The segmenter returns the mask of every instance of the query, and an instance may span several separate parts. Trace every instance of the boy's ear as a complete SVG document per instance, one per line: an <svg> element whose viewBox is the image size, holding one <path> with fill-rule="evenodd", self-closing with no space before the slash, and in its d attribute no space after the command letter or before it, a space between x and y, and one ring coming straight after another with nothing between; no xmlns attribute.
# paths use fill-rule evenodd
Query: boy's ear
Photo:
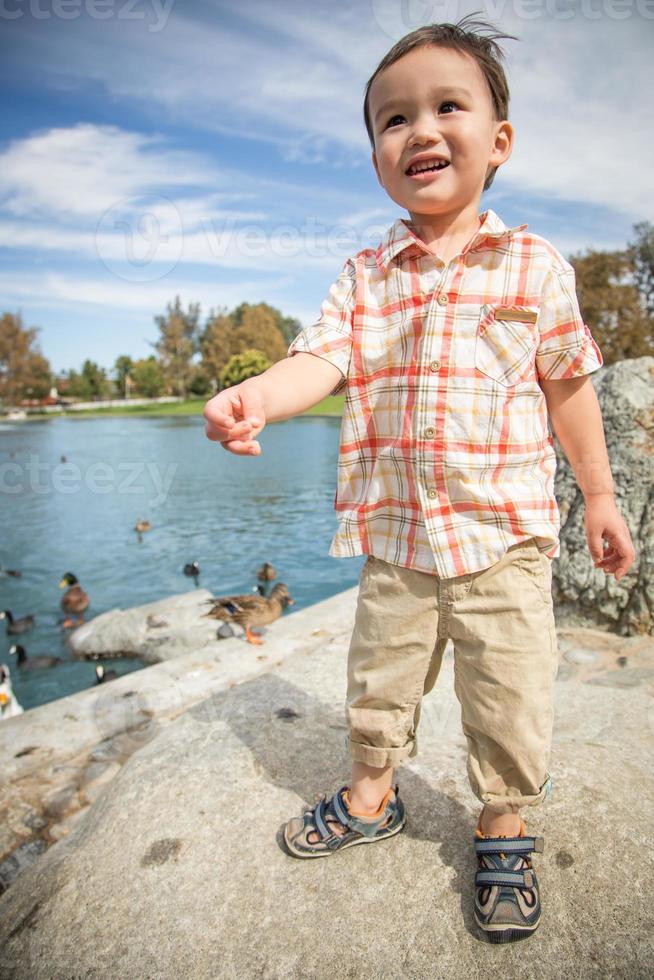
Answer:
<svg viewBox="0 0 654 980"><path fill-rule="evenodd" d="M505 162L509 159L513 148L514 136L514 129L511 123L507 119L497 123L495 134L495 139L489 163L493 166L498 166Z"/></svg>

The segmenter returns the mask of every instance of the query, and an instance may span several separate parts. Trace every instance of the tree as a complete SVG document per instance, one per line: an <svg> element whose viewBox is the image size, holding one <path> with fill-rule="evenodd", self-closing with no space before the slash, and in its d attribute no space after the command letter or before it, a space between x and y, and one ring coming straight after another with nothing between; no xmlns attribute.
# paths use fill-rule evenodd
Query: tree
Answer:
<svg viewBox="0 0 654 980"><path fill-rule="evenodd" d="M0 398L11 405L26 397L39 399L48 395L52 382L52 374L49 363L40 350L37 343L38 328L24 328L21 314L4 313L0 322Z"/></svg>
<svg viewBox="0 0 654 980"><path fill-rule="evenodd" d="M608 365L624 358L635 358L651 353L653 319L646 314L638 289L634 282L632 257L628 251L609 252L589 250L584 254L570 256L570 261L575 270L577 293L582 314L602 352L604 363Z"/></svg>
<svg viewBox="0 0 654 980"><path fill-rule="evenodd" d="M234 324L225 307L217 313L211 312L199 340L199 348L201 355L201 368L208 378L217 385L222 371L232 355L238 352L234 343Z"/></svg>
<svg viewBox="0 0 654 980"><path fill-rule="evenodd" d="M158 352L160 364L166 386L174 393L185 397L193 372L192 357L196 353L198 341L197 336L200 304L190 304L187 313L183 311L178 295L173 304L168 303L166 316L154 316L160 330L160 339L153 345Z"/></svg>
<svg viewBox="0 0 654 980"><path fill-rule="evenodd" d="M160 396L164 390L165 384L165 380L161 368L153 354L149 358L136 361L133 365L130 375L137 391L141 396L152 398Z"/></svg>
<svg viewBox="0 0 654 980"><path fill-rule="evenodd" d="M649 222L642 222L634 225L633 230L636 236L635 242L629 242L628 250L634 274L634 280L642 301L645 311L650 318L654 317L654 226Z"/></svg>
<svg viewBox="0 0 654 980"><path fill-rule="evenodd" d="M125 355L121 355L115 360L114 368L117 386L123 398L127 398L128 377L133 369L133 362L130 356Z"/></svg>
<svg viewBox="0 0 654 980"><path fill-rule="evenodd" d="M85 359L80 373L70 369L67 378L69 395L86 400L96 400L110 395L112 386L105 370L89 359Z"/></svg>
<svg viewBox="0 0 654 980"><path fill-rule="evenodd" d="M270 367L271 363L261 351L254 349L249 349L232 357L222 372L219 379L221 389L237 384L246 379L262 373Z"/></svg>
<svg viewBox="0 0 654 980"><path fill-rule="evenodd" d="M237 325L234 331L234 343L239 353L253 348L263 352L272 364L284 357L287 351L288 345L279 329L277 312L265 303L261 303L253 306L243 303L239 309L238 318L234 315Z"/></svg>

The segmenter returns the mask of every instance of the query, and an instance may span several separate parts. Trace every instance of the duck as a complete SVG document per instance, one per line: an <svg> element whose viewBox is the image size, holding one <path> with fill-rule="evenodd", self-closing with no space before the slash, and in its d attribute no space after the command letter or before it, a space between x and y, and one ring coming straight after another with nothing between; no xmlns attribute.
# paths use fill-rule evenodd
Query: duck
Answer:
<svg viewBox="0 0 654 980"><path fill-rule="evenodd" d="M195 559L193 562L185 564L183 569L184 575L191 577L195 577L199 576L200 572L200 567L198 562Z"/></svg>
<svg viewBox="0 0 654 980"><path fill-rule="evenodd" d="M277 575L277 573L273 565L265 561L258 570L256 574L259 581L271 581L275 579Z"/></svg>
<svg viewBox="0 0 654 980"><path fill-rule="evenodd" d="M35 621L35 617L32 613L21 618L15 618L10 610L0 611L0 619L7 619L6 633L12 635L21 634L33 628Z"/></svg>
<svg viewBox="0 0 654 980"><path fill-rule="evenodd" d="M14 644L9 648L8 655L16 655L18 668L30 670L53 667L64 662L61 657L54 656L35 656L28 659L26 650L23 646Z"/></svg>
<svg viewBox="0 0 654 980"><path fill-rule="evenodd" d="M280 617L285 607L294 604L294 600L290 596L286 586L282 583L278 583L273 588L269 597L249 594L213 598L207 601L212 604L212 608L205 615L212 618L236 623L242 627L245 632L246 639L249 643L262 644L263 640L259 634L252 632L251 625L263 625L271 623Z"/></svg>
<svg viewBox="0 0 654 980"><path fill-rule="evenodd" d="M15 569L5 569L0 565L0 577L5 578L9 577L18 578L22 577L22 571Z"/></svg>
<svg viewBox="0 0 654 980"><path fill-rule="evenodd" d="M64 588L69 587L61 599L61 608L67 615L61 625L63 629L81 625L84 622L82 614L88 607L90 603L89 596L81 587L76 576L71 572L67 572L62 578L59 584L59 588ZM70 615L74 613L77 617L77 621L75 624Z"/></svg>
<svg viewBox="0 0 654 980"><path fill-rule="evenodd" d="M140 519L135 522L134 530L139 534L150 531L151 529L151 523L147 520L140 520Z"/></svg>
<svg viewBox="0 0 654 980"><path fill-rule="evenodd" d="M104 665L96 665L95 669L96 679L96 684L104 683L105 681L114 679L118 677L118 674L116 670L105 670Z"/></svg>
<svg viewBox="0 0 654 980"><path fill-rule="evenodd" d="M9 667L0 663L0 718L3 720L24 713L24 709L15 696L11 683Z"/></svg>

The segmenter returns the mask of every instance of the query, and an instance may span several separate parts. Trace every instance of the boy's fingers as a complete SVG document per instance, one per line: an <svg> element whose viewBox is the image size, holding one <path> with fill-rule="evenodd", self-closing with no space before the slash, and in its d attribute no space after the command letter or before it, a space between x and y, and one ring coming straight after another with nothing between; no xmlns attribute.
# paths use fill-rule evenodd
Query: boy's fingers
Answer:
<svg viewBox="0 0 654 980"><path fill-rule="evenodd" d="M261 450L260 445L254 441L226 440L221 443L227 450L240 455L261 455Z"/></svg>
<svg viewBox="0 0 654 980"><path fill-rule="evenodd" d="M251 430L251 425L245 420L240 422L234 422L229 426L220 427L213 423L207 423L205 426L205 433L210 440L224 442L227 438L232 439L238 436L246 436Z"/></svg>

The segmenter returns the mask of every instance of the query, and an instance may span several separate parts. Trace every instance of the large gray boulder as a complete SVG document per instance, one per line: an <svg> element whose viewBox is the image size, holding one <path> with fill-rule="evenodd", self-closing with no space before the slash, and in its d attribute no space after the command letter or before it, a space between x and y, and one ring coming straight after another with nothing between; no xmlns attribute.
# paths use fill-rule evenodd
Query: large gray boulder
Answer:
<svg viewBox="0 0 654 980"><path fill-rule="evenodd" d="M128 609L112 609L77 627L68 637L68 644L74 656L81 659L113 658L138 656L146 662L154 664L205 648L216 640L218 628L222 625L219 621L206 617L213 594L205 589L198 588L189 592L170 596L153 602ZM237 627L232 632L243 632Z"/></svg>
<svg viewBox="0 0 654 980"><path fill-rule="evenodd" d="M553 592L557 625L564 626L593 626L625 636L654 633L654 356L621 361L595 372L591 376L602 412L608 453L614 480L617 505L630 531L636 552L636 559L629 572L619 581L594 568L587 546L584 524L584 500L556 436L554 440L558 459L555 489L561 515L561 554L553 564Z"/></svg>
<svg viewBox="0 0 654 980"><path fill-rule="evenodd" d="M507 977L643 977L650 975L654 951L649 830L652 801L651 759L654 715L645 677L631 688L619 685L624 671L613 663L616 648L652 662L652 640L614 640L619 646L592 659L593 639L611 639L590 629L569 634L562 650L569 668L557 682L552 798L523 812L528 831L545 837L545 852L533 856L542 891L543 919L537 934L524 943L489 948L475 926L471 905L475 865L471 839L480 806L468 787L459 707L453 692L453 662L450 649L421 719L419 756L396 771L409 816L406 831L390 841L357 847L323 860L303 861L288 857L280 842L281 825L321 792L337 788L349 777L344 718L345 670L352 605L337 633L234 687L213 693L171 721L128 759L66 836L38 858L0 898L0 975L15 980L62 980L74 977L180 980L248 978L482 978L496 971ZM139 673L170 668L162 664Z"/></svg>

